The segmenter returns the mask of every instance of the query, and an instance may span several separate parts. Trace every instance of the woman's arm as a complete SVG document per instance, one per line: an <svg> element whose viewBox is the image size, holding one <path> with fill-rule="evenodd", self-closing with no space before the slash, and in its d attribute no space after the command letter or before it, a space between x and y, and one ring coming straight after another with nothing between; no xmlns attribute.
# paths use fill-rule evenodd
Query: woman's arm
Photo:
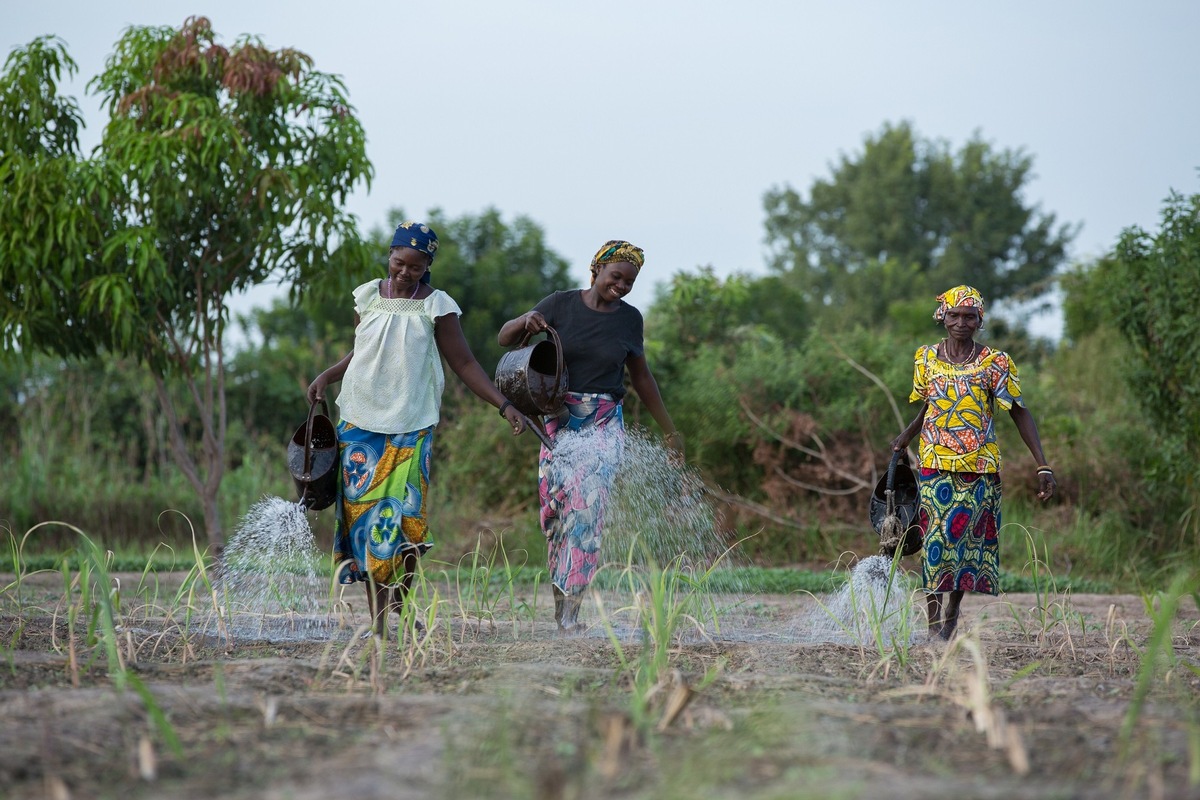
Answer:
<svg viewBox="0 0 1200 800"><path fill-rule="evenodd" d="M336 383L342 380L355 352L351 350L345 357L321 373L309 386L307 390L307 396L310 404L318 402L324 398L325 392L329 384Z"/></svg>
<svg viewBox="0 0 1200 800"><path fill-rule="evenodd" d="M1014 403L1009 410L1010 415L1014 422L1022 439L1032 454L1039 469L1038 475L1039 485L1038 497L1043 501L1049 499L1053 494L1056 487L1056 483L1053 473L1041 470L1049 466L1045 458L1034 418L1030 411L1024 406Z"/></svg>
<svg viewBox="0 0 1200 800"><path fill-rule="evenodd" d="M498 408L504 407L504 417L513 428L514 435L521 433L525 428L526 418L496 388L474 356L462 331L458 315L452 313L435 318L435 338L440 352L451 369L467 387L483 400Z"/></svg>
<svg viewBox="0 0 1200 800"><path fill-rule="evenodd" d="M537 333L545 330L548 326L542 314L534 309L505 323L500 330L497 339L499 344L506 347L514 345L520 342L526 333Z"/></svg>
<svg viewBox="0 0 1200 800"><path fill-rule="evenodd" d="M321 373L309 386L306 393L310 404L318 402L324 398L325 390L329 384L338 382L343 378L355 352L352 350L339 361ZM356 329L360 321L359 314L355 312L354 322Z"/></svg>
<svg viewBox="0 0 1200 800"><path fill-rule="evenodd" d="M655 379L644 355L629 357L626 362L632 386L641 401L664 432L667 445L681 457L684 451L682 436L677 430L665 406Z"/></svg>
<svg viewBox="0 0 1200 800"><path fill-rule="evenodd" d="M913 420L891 443L891 449L894 451L900 451L906 449L911 441L917 434L920 430L928 407L928 401L923 402L916 416Z"/></svg>

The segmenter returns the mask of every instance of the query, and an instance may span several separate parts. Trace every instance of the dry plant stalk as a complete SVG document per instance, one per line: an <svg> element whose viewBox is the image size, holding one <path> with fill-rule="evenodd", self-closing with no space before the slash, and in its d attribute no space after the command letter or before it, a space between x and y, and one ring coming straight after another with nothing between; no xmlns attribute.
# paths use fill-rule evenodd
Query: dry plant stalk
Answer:
<svg viewBox="0 0 1200 800"><path fill-rule="evenodd" d="M958 686L950 695L952 700L969 711L974 722L976 731L984 734L989 747L1005 753L1012 768L1018 775L1027 775L1030 770L1028 753L1018 729L1007 721L1006 713L992 704L987 661L979 642L971 637L957 639L956 645L948 649L946 659L956 649L964 649L971 656L971 667L957 674Z"/></svg>
<svg viewBox="0 0 1200 800"><path fill-rule="evenodd" d="M671 687L665 702L662 716L657 726L657 731L662 732L671 726L692 700L696 693L689 685L680 671L676 669L671 671L667 681Z"/></svg>
<svg viewBox="0 0 1200 800"><path fill-rule="evenodd" d="M155 750L151 739L146 735L142 735L139 740L137 755L138 773L140 778L145 781L154 781L157 777L157 760Z"/></svg>
<svg viewBox="0 0 1200 800"><path fill-rule="evenodd" d="M367 642L369 655L368 659L369 673L369 684L374 694L383 694L387 691L384 643L382 637L372 636Z"/></svg>
<svg viewBox="0 0 1200 800"><path fill-rule="evenodd" d="M935 658L924 685L903 688L883 693L882 696L943 696L969 713L977 732L983 733L989 747L1004 752L1011 768L1017 775L1028 775L1031 768L1028 752L1018 728L1008 721L1004 710L993 705L988 676L988 663L981 646L974 633L956 638L939 658ZM960 651L965 651L970 658L970 666L964 669L957 661Z"/></svg>
<svg viewBox="0 0 1200 800"><path fill-rule="evenodd" d="M132 631L126 629L124 632L124 638L126 649L126 658L130 664L138 664L136 649L133 640Z"/></svg>
<svg viewBox="0 0 1200 800"><path fill-rule="evenodd" d="M351 654L355 647L356 643L360 641L363 634L369 629L365 626L360 626L353 633L337 659L336 666L331 670L330 677L345 678L348 684L352 684L359 679L359 671ZM343 671L344 666L348 671Z"/></svg>
<svg viewBox="0 0 1200 800"><path fill-rule="evenodd" d="M269 695L258 704L263 714L263 720L264 728L269 728L273 726L277 720L278 714L278 710L279 698L274 695Z"/></svg>
<svg viewBox="0 0 1200 800"><path fill-rule="evenodd" d="M47 775L45 781L46 797L50 800L70 800L71 796L69 789L63 780L56 775Z"/></svg>
<svg viewBox="0 0 1200 800"><path fill-rule="evenodd" d="M625 714L613 713L606 717L603 724L604 748L599 764L599 772L606 781L613 781L622 774L622 769L625 758L632 749L636 738L636 730L630 719Z"/></svg>

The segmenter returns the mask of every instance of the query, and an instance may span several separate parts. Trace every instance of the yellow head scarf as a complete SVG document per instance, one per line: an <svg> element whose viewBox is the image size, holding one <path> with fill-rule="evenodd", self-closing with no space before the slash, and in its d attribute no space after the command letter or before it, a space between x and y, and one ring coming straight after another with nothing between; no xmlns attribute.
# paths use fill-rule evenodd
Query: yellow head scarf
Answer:
<svg viewBox="0 0 1200 800"><path fill-rule="evenodd" d="M984 301L980 292L971 286L965 285L959 285L939 294L935 299L940 303L932 317L938 322L943 324L946 313L949 308L963 306L977 308L982 323L984 312Z"/></svg>
<svg viewBox="0 0 1200 800"><path fill-rule="evenodd" d="M609 240L597 252L591 261L590 267L593 285L601 266L610 263L625 262L633 264L637 269L639 273L644 264L644 253L642 249L625 240Z"/></svg>

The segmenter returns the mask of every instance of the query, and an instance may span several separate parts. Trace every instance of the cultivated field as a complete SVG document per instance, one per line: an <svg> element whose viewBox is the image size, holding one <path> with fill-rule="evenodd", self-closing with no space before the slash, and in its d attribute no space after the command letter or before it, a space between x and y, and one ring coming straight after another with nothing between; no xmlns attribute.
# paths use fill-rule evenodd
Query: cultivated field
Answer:
<svg viewBox="0 0 1200 800"><path fill-rule="evenodd" d="M232 614L218 626L213 611L213 583L202 573L108 575L99 562L72 572L0 576L0 796L11 798L302 798L515 797L548 798L1200 798L1200 621L1193 595L1179 591L1144 597L1046 593L967 598L960 637L947 646L903 633L915 617L909 603L894 618L829 626L828 597L705 592L666 573L641 574L594 596L583 612L592 629L569 639L557 637L546 586L431 576L420 585L403 634L384 641L359 637L365 616L358 586L341 596L318 584L311 592L327 604L321 614Z"/></svg>

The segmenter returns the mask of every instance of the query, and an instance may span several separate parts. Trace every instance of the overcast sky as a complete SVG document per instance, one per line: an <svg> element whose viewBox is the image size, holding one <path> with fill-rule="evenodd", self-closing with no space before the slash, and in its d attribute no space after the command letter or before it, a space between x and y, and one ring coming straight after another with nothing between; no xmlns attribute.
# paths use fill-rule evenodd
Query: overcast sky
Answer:
<svg viewBox="0 0 1200 800"><path fill-rule="evenodd" d="M378 2L113 0L105 2L10 3L0 26L5 51L47 32L62 36L81 69L74 87L88 118L85 147L96 144L104 117L84 88L127 25L179 25L190 14L208 15L225 45L243 33L256 34L270 47L297 47L313 57L318 69L342 75L366 131L376 179L349 202L366 229L382 224L394 205L419 218L435 206L454 216L496 206L507 220L525 214L545 228L550 246L569 259L581 286L593 251L608 238L626 238L645 248L648 263L630 300L645 310L653 297L653 283L708 263L723 273L764 271L763 192L786 183L804 192L841 154L860 152L864 137L887 122L910 121L922 136L947 140L956 149L976 131L997 148L1023 149L1035 158L1035 175L1025 198L1063 221L1082 224L1071 257L1086 260L1106 251L1129 224L1155 228L1168 191L1200 192L1199 2L1073 0L992 2L703 2L524 2L517 0Z"/></svg>

